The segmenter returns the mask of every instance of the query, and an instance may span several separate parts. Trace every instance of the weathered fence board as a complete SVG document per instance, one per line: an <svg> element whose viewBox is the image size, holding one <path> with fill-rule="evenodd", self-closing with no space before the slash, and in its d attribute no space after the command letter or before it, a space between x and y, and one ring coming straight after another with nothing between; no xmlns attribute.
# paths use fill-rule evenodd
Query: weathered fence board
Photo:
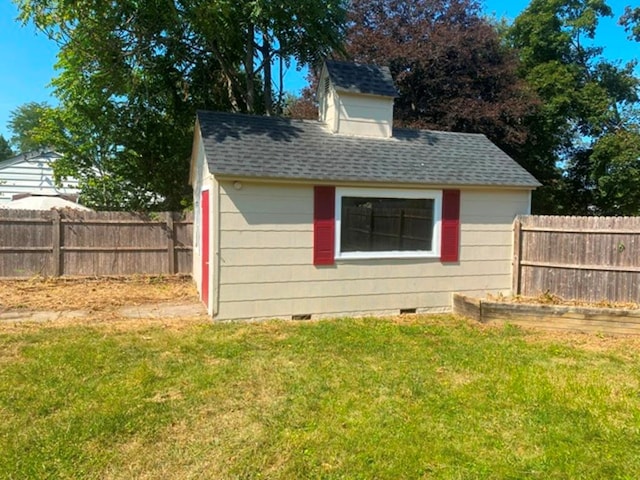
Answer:
<svg viewBox="0 0 640 480"><path fill-rule="evenodd" d="M516 295L535 296L547 292L564 298L589 301L640 302L640 217L579 217L557 216L521 216L516 219L514 226L513 290Z"/></svg>
<svg viewBox="0 0 640 480"><path fill-rule="evenodd" d="M193 219L190 213L185 214L170 212L149 215L120 212L83 212L67 210L41 212L37 211L0 210L0 277L12 277L76 275L96 276L105 275L156 274L191 273Z"/></svg>

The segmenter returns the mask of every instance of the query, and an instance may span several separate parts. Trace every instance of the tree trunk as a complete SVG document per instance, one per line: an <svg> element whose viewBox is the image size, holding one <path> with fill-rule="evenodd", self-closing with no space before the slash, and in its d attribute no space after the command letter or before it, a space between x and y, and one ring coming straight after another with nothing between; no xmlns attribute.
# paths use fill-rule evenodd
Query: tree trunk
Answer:
<svg viewBox="0 0 640 480"><path fill-rule="evenodd" d="M254 75L254 62L255 44L254 40L255 30L254 26L251 22L248 26L247 37L247 43L246 54L244 64L246 79L246 107L248 113L253 113L255 110L255 98Z"/></svg>
<svg viewBox="0 0 640 480"><path fill-rule="evenodd" d="M265 115L272 115L273 111L272 77L271 66L271 47L267 32L263 32L262 54L263 58L264 80L264 99Z"/></svg>

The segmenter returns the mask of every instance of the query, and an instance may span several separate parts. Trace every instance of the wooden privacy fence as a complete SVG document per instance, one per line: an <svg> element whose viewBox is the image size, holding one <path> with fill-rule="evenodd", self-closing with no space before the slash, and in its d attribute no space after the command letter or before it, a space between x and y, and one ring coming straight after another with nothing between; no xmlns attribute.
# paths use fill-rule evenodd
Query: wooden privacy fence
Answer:
<svg viewBox="0 0 640 480"><path fill-rule="evenodd" d="M618 302L640 302L640 217L578 217L556 216L519 216L514 223L513 293L528 296L536 296L546 292L568 299L576 299L597 302L601 301Z"/></svg>
<svg viewBox="0 0 640 480"><path fill-rule="evenodd" d="M79 275L86 276L115 275L192 273L192 214L165 212L150 215L119 212L89 212L69 210L34 211L0 210L0 277L13 277Z"/></svg>

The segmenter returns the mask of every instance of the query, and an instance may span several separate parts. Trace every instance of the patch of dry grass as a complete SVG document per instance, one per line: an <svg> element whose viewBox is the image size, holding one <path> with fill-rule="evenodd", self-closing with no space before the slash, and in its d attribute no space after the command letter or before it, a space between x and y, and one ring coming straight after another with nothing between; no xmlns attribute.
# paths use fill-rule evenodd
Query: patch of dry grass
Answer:
<svg viewBox="0 0 640 480"><path fill-rule="evenodd" d="M191 278L183 276L134 276L117 278L46 278L38 277L22 280L0 280L0 312L15 310L34 310L63 311L68 310L109 311L124 306L132 306L169 301L176 302L197 300L197 294Z"/></svg>
<svg viewBox="0 0 640 480"><path fill-rule="evenodd" d="M607 300L593 301L589 301L577 299L566 299L547 291L535 296L525 296L519 295L515 296L493 295L488 295L487 299L495 302L525 304L552 305L565 306L588 307L601 308L613 308L617 309L634 310L640 309L640 304L633 302L616 302Z"/></svg>

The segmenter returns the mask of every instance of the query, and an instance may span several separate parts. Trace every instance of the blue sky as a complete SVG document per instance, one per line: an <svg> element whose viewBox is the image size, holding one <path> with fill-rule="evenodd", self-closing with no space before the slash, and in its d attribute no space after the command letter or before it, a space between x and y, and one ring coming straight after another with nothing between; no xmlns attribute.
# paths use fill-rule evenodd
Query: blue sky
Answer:
<svg viewBox="0 0 640 480"><path fill-rule="evenodd" d="M7 127L10 112L22 104L33 101L55 103L49 83L56 74L54 68L57 46L35 29L32 25L22 26L16 19L18 12L11 0L0 0L0 81L0 134L8 138L9 134ZM597 33L596 44L604 46L604 56L613 59L626 61L640 58L640 44L626 40L626 33L617 24L617 20L624 10L624 6L630 4L633 0L608 0L614 12L614 18L602 20ZM512 20L530 3L525 0L485 0L485 11L498 17L505 17ZM285 77L287 90L297 92L306 84L303 73L297 72L292 68Z"/></svg>

